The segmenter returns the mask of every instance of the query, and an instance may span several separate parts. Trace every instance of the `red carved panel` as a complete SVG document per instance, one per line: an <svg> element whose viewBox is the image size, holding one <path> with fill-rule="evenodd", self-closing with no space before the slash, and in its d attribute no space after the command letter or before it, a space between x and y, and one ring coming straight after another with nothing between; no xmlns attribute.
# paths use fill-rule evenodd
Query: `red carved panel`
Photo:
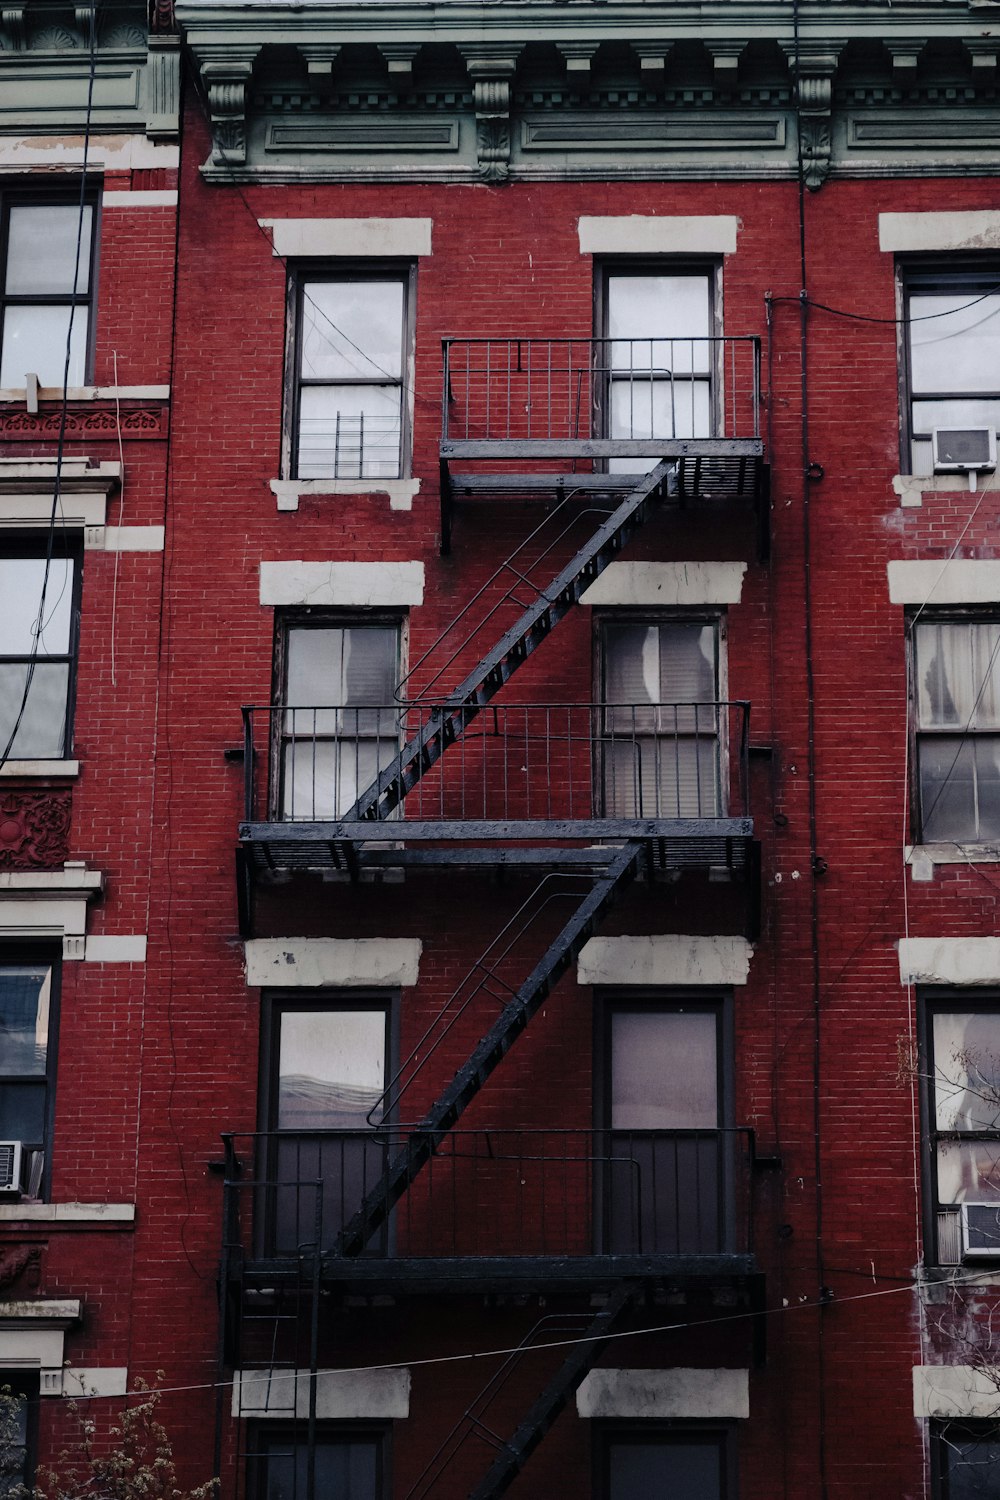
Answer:
<svg viewBox="0 0 1000 1500"><path fill-rule="evenodd" d="M0 440L40 440L58 439L62 414L58 408L42 410L34 414L18 408L0 408ZM87 405L68 408L65 434L68 439L83 439L89 437L113 437L118 433L119 418L113 407L94 407ZM167 419L165 406L122 407L120 415L122 437L157 439L166 438Z"/></svg>
<svg viewBox="0 0 1000 1500"><path fill-rule="evenodd" d="M0 870L50 869L60 867L68 857L71 813L71 791L67 789L31 789L13 788L0 791Z"/></svg>

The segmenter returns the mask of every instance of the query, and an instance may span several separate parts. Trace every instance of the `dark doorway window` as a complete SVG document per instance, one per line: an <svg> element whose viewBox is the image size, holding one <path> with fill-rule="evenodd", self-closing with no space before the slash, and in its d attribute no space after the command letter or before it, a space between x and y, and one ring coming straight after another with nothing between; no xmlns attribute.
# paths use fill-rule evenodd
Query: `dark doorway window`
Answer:
<svg viewBox="0 0 1000 1500"><path fill-rule="evenodd" d="M658 1429L651 1430L609 1429L598 1436L598 1500L733 1500L735 1489L731 1435L727 1430Z"/></svg>

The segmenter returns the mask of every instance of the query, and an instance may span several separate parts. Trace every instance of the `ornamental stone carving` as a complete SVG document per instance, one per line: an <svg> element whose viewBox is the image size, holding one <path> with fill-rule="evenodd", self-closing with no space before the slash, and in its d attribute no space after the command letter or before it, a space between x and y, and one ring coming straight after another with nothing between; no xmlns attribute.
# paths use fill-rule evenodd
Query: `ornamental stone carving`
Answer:
<svg viewBox="0 0 1000 1500"><path fill-rule="evenodd" d="M13 788L0 791L0 870L31 870L60 868L69 856L69 838L71 814L71 792L67 789L30 789Z"/></svg>
<svg viewBox="0 0 1000 1500"><path fill-rule="evenodd" d="M829 174L832 151L832 132L833 78L843 44L838 42L820 47L801 44L796 50L790 43L783 46L795 76L798 109L799 153L800 172L806 187L811 191L818 191Z"/></svg>
<svg viewBox="0 0 1000 1500"><path fill-rule="evenodd" d="M248 89L257 49L232 49L224 58L212 58L202 63L202 76L206 85L213 137L211 165L225 167L243 167L247 158L246 117Z"/></svg>
<svg viewBox="0 0 1000 1500"><path fill-rule="evenodd" d="M473 86L473 102L476 120L478 174L483 181L494 184L504 183L509 178L511 149L511 83L515 70L519 48L484 47L480 48L461 48Z"/></svg>
<svg viewBox="0 0 1000 1500"><path fill-rule="evenodd" d="M47 410L32 414L22 409L0 409L0 440L30 440L58 438L61 427L61 416L59 410ZM65 436L75 438L100 437L115 437L119 430L119 417L110 409L91 410L77 408L67 411ZM123 436L132 437L161 438L166 436L166 413L163 406L122 409L120 416L120 429Z"/></svg>

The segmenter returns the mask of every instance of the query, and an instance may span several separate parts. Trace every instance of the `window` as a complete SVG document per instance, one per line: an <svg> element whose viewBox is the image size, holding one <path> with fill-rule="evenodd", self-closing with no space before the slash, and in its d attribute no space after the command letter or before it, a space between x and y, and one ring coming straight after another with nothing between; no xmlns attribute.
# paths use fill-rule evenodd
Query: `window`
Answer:
<svg viewBox="0 0 1000 1500"><path fill-rule="evenodd" d="M1000 263L904 270L903 280L906 341L907 413L910 471L922 476L933 472L931 437L934 427L958 428L985 425L1000 428Z"/></svg>
<svg viewBox="0 0 1000 1500"><path fill-rule="evenodd" d="M292 472L296 478L382 479L400 477L406 460L406 411L404 379L410 344L408 325L409 270L390 270L335 274L303 270L293 282L294 310L293 368L294 406Z"/></svg>
<svg viewBox="0 0 1000 1500"><path fill-rule="evenodd" d="M933 1423L931 1429L931 1458L935 1500L1000 1500L1000 1430L995 1422L950 1420Z"/></svg>
<svg viewBox="0 0 1000 1500"><path fill-rule="evenodd" d="M0 218L3 272L0 347L0 387L23 388L28 374L36 375L41 386L62 387L66 368L67 338L69 342L68 386L83 386L88 375L94 269L94 225L96 204L86 200L81 211L79 192L51 197L12 193L3 202Z"/></svg>
<svg viewBox="0 0 1000 1500"><path fill-rule="evenodd" d="M912 658L919 830L923 842L975 842L1000 838L1000 620L922 617L912 630Z"/></svg>
<svg viewBox="0 0 1000 1500"><path fill-rule="evenodd" d="M314 1496L323 1500L383 1500L387 1493L385 1452L386 1436L383 1430L362 1427L332 1434L329 1429L321 1429L315 1443ZM308 1500L308 1449L304 1440L298 1440L294 1433L276 1433L264 1431L253 1440L249 1455L253 1500Z"/></svg>
<svg viewBox="0 0 1000 1500"><path fill-rule="evenodd" d="M721 621L659 621L620 617L600 624L600 698L603 705L602 746L604 816L624 818L719 817L724 811L722 749L718 687L720 660Z"/></svg>
<svg viewBox="0 0 1000 1500"><path fill-rule="evenodd" d="M719 1253L728 1240L727 1183L724 1056L728 1055L727 1019L719 1002L613 999L604 1006L603 1077L599 1083L601 1137L595 1156L604 1163L597 1193L601 1209L600 1239L604 1253Z"/></svg>
<svg viewBox="0 0 1000 1500"><path fill-rule="evenodd" d="M337 622L320 617L283 622L279 643L280 711L277 725L279 774L277 796L281 819L312 821L344 815L398 751L399 710L394 700L400 673L400 621Z"/></svg>
<svg viewBox="0 0 1000 1500"><path fill-rule="evenodd" d="M26 1189L28 1197L40 1197L46 1175L46 1145L50 1138L56 1044L56 1010L54 972L51 963L27 955L19 962L12 955L0 963L0 1140L20 1142L24 1148Z"/></svg>
<svg viewBox="0 0 1000 1500"><path fill-rule="evenodd" d="M268 1129L272 1134L269 1176L272 1182L270 1240L276 1254L292 1254L300 1244L314 1243L318 1230L322 1245L328 1248L379 1179L386 1165L386 1145L375 1133L382 1119L382 1096L388 1082L390 1006L386 998L349 997L334 1003L328 999L306 1002L300 996L272 1000L265 1066L268 1088ZM385 1249L377 1234L368 1248L376 1253Z"/></svg>
<svg viewBox="0 0 1000 1500"><path fill-rule="evenodd" d="M925 1107L928 1124L928 1169L938 1264L955 1264L963 1259L959 1205L966 1203L996 1204L1000 1214L1000 1001L972 1002L964 998L959 1002L931 1000L926 1006L922 1071L926 1087ZM987 1237L992 1216L987 1209Z"/></svg>
<svg viewBox="0 0 1000 1500"><path fill-rule="evenodd" d="M599 351L599 366L605 381L608 436L625 439L705 437L713 431L714 316L713 303L714 270L710 269L658 266L608 266L599 284L599 336L604 342ZM613 459L610 467L629 471L652 466L655 460Z"/></svg>
<svg viewBox="0 0 1000 1500"><path fill-rule="evenodd" d="M0 1369L0 1392L7 1392L12 1399L12 1405L0 1410L0 1500L23 1500L23 1496L29 1493L34 1473L33 1454L35 1444L38 1398L38 1380L26 1375L21 1371Z"/></svg>
<svg viewBox="0 0 1000 1500"><path fill-rule="evenodd" d="M69 750L73 681L78 629L78 568L76 558L65 551L65 536L61 532L46 575L45 540L30 541L22 546L6 543L0 561L0 755L9 748L10 757L29 759L61 759ZM43 587L45 591L44 614L39 621Z"/></svg>
<svg viewBox="0 0 1000 1500"><path fill-rule="evenodd" d="M734 1447L729 1430L722 1429L683 1427L661 1428L647 1422L633 1428L609 1426L598 1433L597 1452L597 1492L600 1500L706 1500L730 1500L735 1494Z"/></svg>

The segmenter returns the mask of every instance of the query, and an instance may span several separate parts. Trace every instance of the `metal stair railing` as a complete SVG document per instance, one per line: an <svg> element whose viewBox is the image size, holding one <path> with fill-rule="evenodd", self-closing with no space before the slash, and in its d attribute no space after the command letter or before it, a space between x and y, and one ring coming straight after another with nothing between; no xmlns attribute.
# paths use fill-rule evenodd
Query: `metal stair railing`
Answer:
<svg viewBox="0 0 1000 1500"><path fill-rule="evenodd" d="M445 1133L454 1126L583 948L619 891L634 875L645 854L644 844L633 840L620 849L513 997L418 1125L339 1236L336 1253L341 1256L359 1256L433 1154Z"/></svg>
<svg viewBox="0 0 1000 1500"><path fill-rule="evenodd" d="M461 734L576 603L642 524L653 502L669 484L674 461L665 459L643 478L589 540L501 638L440 707L434 709L420 729L343 816L345 821L369 820L375 822L386 819L423 775Z"/></svg>

